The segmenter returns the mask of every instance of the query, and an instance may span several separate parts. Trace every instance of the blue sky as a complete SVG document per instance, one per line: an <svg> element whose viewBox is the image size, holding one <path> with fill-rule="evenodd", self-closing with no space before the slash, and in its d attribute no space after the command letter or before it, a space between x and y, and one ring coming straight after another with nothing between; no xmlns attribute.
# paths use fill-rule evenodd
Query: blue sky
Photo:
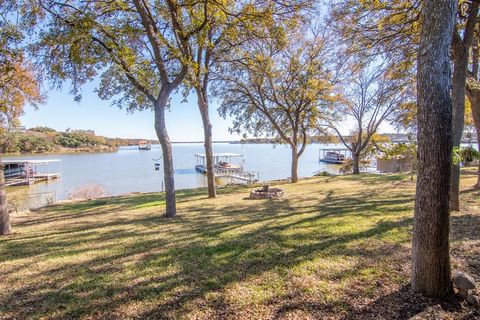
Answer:
<svg viewBox="0 0 480 320"><path fill-rule="evenodd" d="M95 92L95 81L82 87L82 102L75 102L73 96L69 93L68 86L64 86L61 90L49 90L47 102L35 110L32 106L25 107L25 113L21 118L22 125L27 127L46 126L53 128L59 131L64 131L68 128L75 129L92 129L99 135L110 137L131 138L143 138L156 139L154 127L154 117L152 111L140 111L129 113L116 107L110 106L110 102L101 100ZM196 103L196 97L192 95L187 102L181 103L182 97L180 93L172 96L171 111L167 113L167 128L172 141L203 141L203 128L201 118ZM237 140L241 138L237 135L231 135L228 130L231 122L220 117L217 112L217 105L214 101L211 105L211 119L213 126L213 140Z"/></svg>
<svg viewBox="0 0 480 320"><path fill-rule="evenodd" d="M96 134L109 137L157 139L154 127L154 116L152 111L140 111L129 113L116 107L111 106L109 101L101 100L95 92L96 81L83 86L81 102L75 102L73 95L69 93L68 84L60 90L49 90L47 102L36 109L30 106L25 108L25 113L21 118L22 125L28 128L39 126L47 126L63 132L68 128L75 129L95 130ZM203 141L203 130L201 118L196 103L196 98L193 94L186 102L181 102L183 98L181 93L172 95L171 109L167 114L167 127L171 140L176 142ZM218 104L213 100L210 109L210 114L213 127L213 137L214 141L227 140L239 140L242 136L230 134L228 129L231 124L231 120L221 118L217 112ZM394 132L393 127L385 123L381 125L380 132ZM348 120L342 128L341 133L348 133L353 124Z"/></svg>

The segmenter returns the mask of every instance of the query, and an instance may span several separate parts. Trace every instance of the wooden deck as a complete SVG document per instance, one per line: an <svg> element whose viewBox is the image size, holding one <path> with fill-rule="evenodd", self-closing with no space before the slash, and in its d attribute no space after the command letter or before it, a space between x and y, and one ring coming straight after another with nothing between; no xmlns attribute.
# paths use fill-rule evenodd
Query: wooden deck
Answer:
<svg viewBox="0 0 480 320"><path fill-rule="evenodd" d="M224 168L222 169L218 167L214 169L214 174L215 178L224 179L228 179L241 181L249 183L255 182L259 180L259 172L244 171L243 168ZM196 170L201 173L206 174L207 172L206 167L201 165L197 165Z"/></svg>
<svg viewBox="0 0 480 320"><path fill-rule="evenodd" d="M60 178L60 174L58 173L47 173L49 174L39 173L41 174L36 174L31 177L27 178L19 178L7 179L5 183L6 186L13 186L30 185L39 182L44 181L48 181Z"/></svg>
<svg viewBox="0 0 480 320"><path fill-rule="evenodd" d="M215 173L215 178L229 178L233 180L237 180L242 181L249 183L251 183L255 182L259 180L258 173L255 172L243 171L221 170L216 170Z"/></svg>

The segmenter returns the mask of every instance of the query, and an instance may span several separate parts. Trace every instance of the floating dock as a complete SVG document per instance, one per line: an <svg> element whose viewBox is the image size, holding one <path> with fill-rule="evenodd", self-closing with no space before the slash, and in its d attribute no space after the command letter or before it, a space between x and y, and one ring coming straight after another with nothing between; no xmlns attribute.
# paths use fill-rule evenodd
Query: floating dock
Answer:
<svg viewBox="0 0 480 320"><path fill-rule="evenodd" d="M21 159L14 160L3 160L1 161L4 168L5 185L9 186L30 185L42 181L48 181L60 178L60 172L49 172L49 165L53 163L60 163L60 160L54 159L39 160Z"/></svg>

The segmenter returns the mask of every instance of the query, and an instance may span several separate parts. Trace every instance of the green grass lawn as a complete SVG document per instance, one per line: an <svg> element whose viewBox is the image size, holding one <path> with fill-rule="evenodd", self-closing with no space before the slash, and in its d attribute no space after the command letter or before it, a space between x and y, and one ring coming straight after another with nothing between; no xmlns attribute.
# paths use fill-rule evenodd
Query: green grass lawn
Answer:
<svg viewBox="0 0 480 320"><path fill-rule="evenodd" d="M148 318L159 319L368 319L376 318L403 319L439 302L417 296L409 291L410 248L415 184L404 175L362 175L313 178L304 180L294 185L279 184L285 191L285 196L278 200L246 200L250 187L223 187L217 199L205 199L205 190L182 191L178 195L178 218L168 219L163 217L164 203L162 194L144 194L81 202L59 204L33 212L12 215L15 234L0 239L0 319L63 319L67 318L100 319ZM462 211L452 215L452 267L468 272L480 281L480 193L469 188L475 181L474 173L465 170L462 181ZM450 311L453 315L472 311L461 305Z"/></svg>

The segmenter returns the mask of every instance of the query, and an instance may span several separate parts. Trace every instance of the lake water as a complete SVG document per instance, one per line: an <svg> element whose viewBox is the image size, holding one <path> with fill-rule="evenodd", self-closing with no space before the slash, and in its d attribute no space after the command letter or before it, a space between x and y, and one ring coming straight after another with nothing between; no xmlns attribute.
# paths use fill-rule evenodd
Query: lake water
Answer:
<svg viewBox="0 0 480 320"><path fill-rule="evenodd" d="M5 157L9 159L60 159L61 163L49 165L49 170L61 173L60 179L25 187L30 194L54 191L57 200L65 199L77 188L94 183L102 186L109 195L118 195L133 192L149 192L162 191L163 171L163 164L159 171L154 170L155 160L161 157L161 149L159 145L154 145L150 151L141 151L135 146L122 148L116 152L110 153L54 154L43 155L39 154ZM259 173L260 181L289 178L290 174L291 153L290 148L284 145L260 144L237 144L219 143L214 145L214 153L228 152L244 154L244 166L247 171L255 171ZM175 170L175 181L176 189L186 189L206 186L206 176L195 171L195 153L204 153L203 144L199 143L190 144L173 144L173 155ZM310 144L306 149L299 162L298 172L300 177L311 177L315 172L325 170L332 173L338 173L339 166L319 162L319 148L342 148L338 145Z"/></svg>

